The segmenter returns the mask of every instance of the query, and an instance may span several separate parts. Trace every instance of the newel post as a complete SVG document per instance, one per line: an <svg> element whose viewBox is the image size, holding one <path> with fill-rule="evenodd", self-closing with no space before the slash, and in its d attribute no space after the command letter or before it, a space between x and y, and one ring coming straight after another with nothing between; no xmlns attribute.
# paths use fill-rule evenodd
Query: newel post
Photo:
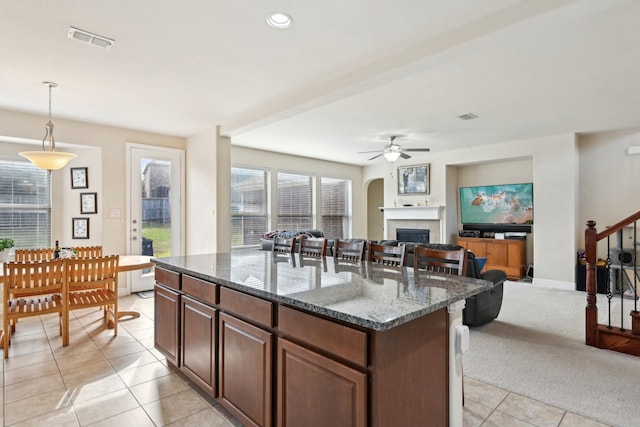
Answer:
<svg viewBox="0 0 640 427"><path fill-rule="evenodd" d="M586 224L587 228L585 231L585 246L586 268L586 281L587 303L585 311L585 335L586 345L597 346L597 335L598 315L596 299L596 272L597 250L597 237L596 222L590 219Z"/></svg>

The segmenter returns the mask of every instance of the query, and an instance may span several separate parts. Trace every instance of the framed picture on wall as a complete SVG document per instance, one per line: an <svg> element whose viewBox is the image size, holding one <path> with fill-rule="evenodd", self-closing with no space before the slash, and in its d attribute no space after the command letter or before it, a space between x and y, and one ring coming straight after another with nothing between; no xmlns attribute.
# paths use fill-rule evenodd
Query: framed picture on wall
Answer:
<svg viewBox="0 0 640 427"><path fill-rule="evenodd" d="M79 218L72 218L72 239L89 239L89 218L83 218L77 217Z"/></svg>
<svg viewBox="0 0 640 427"><path fill-rule="evenodd" d="M97 193L93 192L94 193L80 193L80 202L81 200L80 213L83 214L97 214Z"/></svg>
<svg viewBox="0 0 640 427"><path fill-rule="evenodd" d="M88 188L88 167L80 167L76 168L70 168L71 174L71 189L84 189Z"/></svg>
<svg viewBox="0 0 640 427"><path fill-rule="evenodd" d="M429 179L430 167L429 163L424 165L404 166L397 168L398 190L398 194L430 194L430 184Z"/></svg>

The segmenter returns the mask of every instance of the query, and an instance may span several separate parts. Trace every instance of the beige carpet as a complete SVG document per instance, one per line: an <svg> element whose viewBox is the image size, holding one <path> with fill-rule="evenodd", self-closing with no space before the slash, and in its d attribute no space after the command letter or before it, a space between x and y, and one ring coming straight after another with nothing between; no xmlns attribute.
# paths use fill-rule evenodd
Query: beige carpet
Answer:
<svg viewBox="0 0 640 427"><path fill-rule="evenodd" d="M611 351L597 349L584 345L584 310L586 303L585 292L537 288L528 283L506 282L504 290L504 297L501 312L497 319L480 327L470 328L470 350L464 357L464 374L488 383L600 421L613 426L640 426L640 357L634 357ZM599 318L606 312L606 298L598 295Z"/></svg>

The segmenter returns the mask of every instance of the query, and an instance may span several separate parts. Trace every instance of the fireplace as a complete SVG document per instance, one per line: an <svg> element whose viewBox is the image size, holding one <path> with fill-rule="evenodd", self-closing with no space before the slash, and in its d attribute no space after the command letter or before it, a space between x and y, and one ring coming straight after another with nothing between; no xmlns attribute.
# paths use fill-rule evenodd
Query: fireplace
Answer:
<svg viewBox="0 0 640 427"><path fill-rule="evenodd" d="M434 243L440 243L443 235L443 224L442 220L444 211L444 206L421 206L419 207L401 207L383 208L385 224L385 235L387 239L397 239L397 229L410 229L419 230L422 232L426 231L428 234L427 242Z"/></svg>
<svg viewBox="0 0 640 427"><path fill-rule="evenodd" d="M396 240L403 242L429 243L430 229L404 228L396 228Z"/></svg>

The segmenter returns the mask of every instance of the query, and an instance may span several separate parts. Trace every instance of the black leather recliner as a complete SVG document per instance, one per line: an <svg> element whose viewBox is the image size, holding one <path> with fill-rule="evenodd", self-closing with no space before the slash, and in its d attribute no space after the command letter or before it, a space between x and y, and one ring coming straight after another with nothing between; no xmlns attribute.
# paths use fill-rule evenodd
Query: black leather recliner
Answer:
<svg viewBox="0 0 640 427"><path fill-rule="evenodd" d="M463 314L463 324L471 326L480 326L489 322L497 317L500 311L503 297L503 285L507 278L506 272L499 270L488 270L481 274L475 255L471 251L467 251L467 276L482 279L492 282L495 285L490 289L466 299L466 305Z"/></svg>

